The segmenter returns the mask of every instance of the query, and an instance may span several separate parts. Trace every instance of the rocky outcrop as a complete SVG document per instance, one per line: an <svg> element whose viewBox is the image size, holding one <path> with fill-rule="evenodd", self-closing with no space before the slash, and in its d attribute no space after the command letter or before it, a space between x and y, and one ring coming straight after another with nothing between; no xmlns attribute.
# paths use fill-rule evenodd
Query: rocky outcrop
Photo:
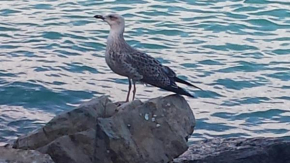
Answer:
<svg viewBox="0 0 290 163"><path fill-rule="evenodd" d="M174 161L176 163L290 163L290 142L282 139L272 138L234 138L226 139L216 138L216 139L194 142L184 154Z"/></svg>
<svg viewBox="0 0 290 163"><path fill-rule="evenodd" d="M49 155L40 153L40 152L32 150L27 150L15 149L8 147L2 147L4 146L0 147L0 163L54 163L52 159L51 159Z"/></svg>
<svg viewBox="0 0 290 163"><path fill-rule="evenodd" d="M50 155L53 160L57 163L132 163L140 162L145 163L167 163L187 150L187 137L192 134L195 123L194 116L189 106L183 97L175 95L157 98L144 102L137 100L129 103L125 103L118 107L105 96L98 98L86 103L75 109L55 117L42 128L35 131L25 136L20 137L13 145L14 148L25 149L33 149Z"/></svg>
<svg viewBox="0 0 290 163"><path fill-rule="evenodd" d="M193 142L188 150L186 142L188 137L193 131L195 124L195 120L192 112L186 101L182 97L175 95L157 98L144 102L138 100L128 103L122 103L114 104L108 98L104 96L97 98L85 103L73 110L59 115L54 118L42 128L19 138L14 143L13 147L19 149L12 149L8 147L0 147L0 163L53 163L98 163L168 163L174 159L173 163L290 163L290 141L274 138L231 138L227 139L217 138L209 140Z"/></svg>

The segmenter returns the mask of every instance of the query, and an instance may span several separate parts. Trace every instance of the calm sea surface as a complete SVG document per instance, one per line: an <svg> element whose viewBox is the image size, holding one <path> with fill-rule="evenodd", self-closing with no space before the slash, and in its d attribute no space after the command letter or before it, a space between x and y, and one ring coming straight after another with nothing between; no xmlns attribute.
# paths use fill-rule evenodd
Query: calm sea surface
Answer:
<svg viewBox="0 0 290 163"><path fill-rule="evenodd" d="M190 104L197 120L196 129L190 141L208 138L219 137L290 136L290 0L215 0L211 1L195 0L142 0L135 1L127 0L106 0L102 1L90 0L69 1L65 0L0 0L0 142L6 141L33 130L41 126L57 114L72 109L84 101L106 94L111 96L112 100L117 101L124 100L127 89L127 79L114 74L107 66L104 59L105 45L109 27L104 22L95 20L93 15L114 12L124 15L126 22L126 31L125 38L132 46L146 52L174 70L183 78L207 91L199 91L183 86L199 97L195 99L186 98ZM139 84L137 88L137 98L142 100L172 94L160 89Z"/></svg>

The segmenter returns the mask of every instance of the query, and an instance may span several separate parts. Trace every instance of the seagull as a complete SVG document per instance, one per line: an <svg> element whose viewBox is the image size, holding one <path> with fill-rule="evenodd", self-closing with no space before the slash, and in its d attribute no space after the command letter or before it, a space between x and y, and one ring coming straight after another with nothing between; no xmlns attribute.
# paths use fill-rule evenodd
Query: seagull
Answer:
<svg viewBox="0 0 290 163"><path fill-rule="evenodd" d="M149 55L134 48L129 45L124 39L123 35L125 28L125 22L124 18L120 15L113 13L111 14L101 15L97 15L93 16L97 19L100 19L106 22L110 25L110 30L109 35L107 39L105 58L107 64L113 72L119 75L127 77L129 85L126 102L130 102L129 101L130 94L133 83L133 96L132 100L135 100L136 89L135 85L137 81L151 85L169 91L175 92L176 94L185 95L191 97L195 97L182 88L177 86L176 82L184 84L202 90L198 87L193 85L188 82L177 77L175 72L167 66L162 65L159 61Z"/></svg>

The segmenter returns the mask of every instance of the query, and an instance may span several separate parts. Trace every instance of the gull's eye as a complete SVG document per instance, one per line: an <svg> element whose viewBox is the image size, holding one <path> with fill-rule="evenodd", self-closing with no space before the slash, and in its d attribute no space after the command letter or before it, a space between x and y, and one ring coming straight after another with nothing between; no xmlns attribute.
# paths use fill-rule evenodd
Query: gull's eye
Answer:
<svg viewBox="0 0 290 163"><path fill-rule="evenodd" d="M116 21L118 18L117 17L113 15L110 15L108 16L111 21Z"/></svg>

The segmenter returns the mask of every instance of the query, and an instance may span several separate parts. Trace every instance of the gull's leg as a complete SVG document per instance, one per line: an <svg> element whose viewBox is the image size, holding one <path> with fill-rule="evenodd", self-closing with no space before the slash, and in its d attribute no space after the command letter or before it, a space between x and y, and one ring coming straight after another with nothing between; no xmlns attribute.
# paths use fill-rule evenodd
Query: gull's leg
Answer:
<svg viewBox="0 0 290 163"><path fill-rule="evenodd" d="M136 85L135 87L136 81L135 80L131 80L133 81L133 96L132 100L136 99L135 98L136 90Z"/></svg>
<svg viewBox="0 0 290 163"><path fill-rule="evenodd" d="M132 85L131 83L131 79L129 78L128 77L129 85L129 89L127 95L126 102L129 102L129 98Z"/></svg>

